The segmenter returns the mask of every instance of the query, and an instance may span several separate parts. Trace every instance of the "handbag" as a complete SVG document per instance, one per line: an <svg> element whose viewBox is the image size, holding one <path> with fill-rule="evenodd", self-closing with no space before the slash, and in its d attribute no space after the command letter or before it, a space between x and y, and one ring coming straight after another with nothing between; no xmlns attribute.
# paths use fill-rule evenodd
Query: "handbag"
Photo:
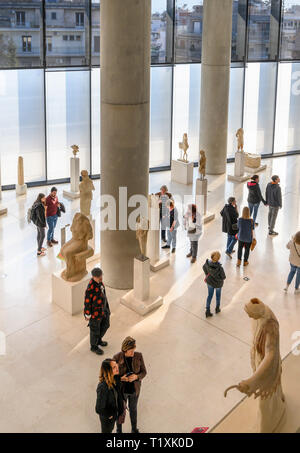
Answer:
<svg viewBox="0 0 300 453"><path fill-rule="evenodd" d="M250 248L252 252L257 244L257 242L256 238L253 238L252 241Z"/></svg>
<svg viewBox="0 0 300 453"><path fill-rule="evenodd" d="M238 225L239 224L235 223L231 225L232 230L234 231L238 231Z"/></svg>

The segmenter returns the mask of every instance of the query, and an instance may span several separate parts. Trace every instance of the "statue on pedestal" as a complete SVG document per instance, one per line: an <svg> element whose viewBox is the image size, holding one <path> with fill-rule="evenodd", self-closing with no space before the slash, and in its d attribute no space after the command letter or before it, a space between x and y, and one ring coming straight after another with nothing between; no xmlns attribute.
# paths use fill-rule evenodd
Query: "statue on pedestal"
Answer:
<svg viewBox="0 0 300 453"><path fill-rule="evenodd" d="M236 135L238 147L238 151L243 152L244 150L244 132L243 128L239 128L237 131Z"/></svg>
<svg viewBox="0 0 300 453"><path fill-rule="evenodd" d="M205 152L204 150L200 150L199 170L200 178L201 180L205 179L206 173L206 157Z"/></svg>
<svg viewBox="0 0 300 453"><path fill-rule="evenodd" d="M270 433L276 431L285 413L285 399L282 388L281 381L282 367L281 362L279 342L279 324L277 319L269 307L258 299L255 298L245 305L245 310L249 317L253 319L253 341L251 351L251 363L253 371L253 375L249 378L240 382L238 385L232 386L225 391L224 395L226 398L228 390L235 388L249 397L254 394L254 398L259 398L259 402L258 425L257 430L262 433Z"/></svg>
<svg viewBox="0 0 300 453"><path fill-rule="evenodd" d="M95 189L94 185L91 179L89 178L87 170L82 170L81 172L82 180L80 184L79 183L80 199L80 213L88 217L88 216L90 216L91 200L92 202L93 195L92 193Z"/></svg>
<svg viewBox="0 0 300 453"><path fill-rule="evenodd" d="M137 258L141 260L141 261L145 261L147 259L146 254L147 244L147 240L149 228L149 221L143 217L139 216L137 220L136 229L136 238L139 242L140 254Z"/></svg>
<svg viewBox="0 0 300 453"><path fill-rule="evenodd" d="M179 142L179 148L182 152L183 150L183 154L179 160L187 163L188 161L188 156L187 151L189 147L188 140L188 138L187 133L184 133L182 142Z"/></svg>
<svg viewBox="0 0 300 453"><path fill-rule="evenodd" d="M94 254L94 250L88 245L88 241L93 238L93 234L92 227L88 218L81 213L77 213L74 217L70 230L72 233L72 238L62 246L60 253L66 263L66 269L61 273L61 277L65 280L71 282L78 282L87 274L86 265L86 260Z"/></svg>
<svg viewBox="0 0 300 453"><path fill-rule="evenodd" d="M73 151L74 158L75 157L77 157L77 155L79 152L79 146L74 144L74 145L71 146L71 148Z"/></svg>

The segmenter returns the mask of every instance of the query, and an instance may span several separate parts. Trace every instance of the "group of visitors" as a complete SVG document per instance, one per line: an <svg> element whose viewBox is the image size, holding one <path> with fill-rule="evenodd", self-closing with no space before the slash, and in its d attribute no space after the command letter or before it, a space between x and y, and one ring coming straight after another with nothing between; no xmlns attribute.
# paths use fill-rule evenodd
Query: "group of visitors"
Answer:
<svg viewBox="0 0 300 453"><path fill-rule="evenodd" d="M54 233L57 221L59 214L59 210L65 211L64 205L58 201L57 192L57 188L53 186L50 193L46 198L46 195L42 193L39 194L36 200L29 211L29 220L36 226L37 230L37 256L45 256L46 252L46 248L43 247L43 245L46 233L45 232L48 224L47 241L47 246L51 247L54 245L58 244L58 242L54 237Z"/></svg>

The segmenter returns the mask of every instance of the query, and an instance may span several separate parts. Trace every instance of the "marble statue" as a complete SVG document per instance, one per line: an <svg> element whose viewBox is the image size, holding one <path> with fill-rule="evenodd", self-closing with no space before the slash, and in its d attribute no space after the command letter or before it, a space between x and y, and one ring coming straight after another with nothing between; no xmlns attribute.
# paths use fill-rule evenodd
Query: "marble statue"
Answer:
<svg viewBox="0 0 300 453"><path fill-rule="evenodd" d="M23 186L24 184L24 163L23 158L24 157L20 156L18 158L18 184L19 186Z"/></svg>
<svg viewBox="0 0 300 453"><path fill-rule="evenodd" d="M254 394L254 398L259 398L258 424L257 431L263 433L270 433L276 431L285 414L285 399L282 388L281 381L282 367L281 362L279 342L279 324L277 319L269 307L255 297L249 301L245 306L245 310L249 317L253 319L253 339L251 351L251 364L253 371L253 375L249 378L242 381L237 385L229 387L225 392L225 398L229 389L236 388L249 397Z"/></svg>
<svg viewBox="0 0 300 453"><path fill-rule="evenodd" d="M183 161L184 162L188 162L188 156L187 151L189 147L188 140L188 138L187 133L184 133L182 142L179 142L179 148L182 152L183 150L183 154L179 160Z"/></svg>
<svg viewBox="0 0 300 453"><path fill-rule="evenodd" d="M146 254L147 244L147 240L149 228L149 222L146 218L139 216L137 220L136 231L136 238L139 242L140 254L137 258L143 261L147 260Z"/></svg>
<svg viewBox="0 0 300 453"><path fill-rule="evenodd" d="M245 160L245 166L249 168L256 169L260 167L261 165L261 156L256 154L246 153Z"/></svg>
<svg viewBox="0 0 300 453"><path fill-rule="evenodd" d="M91 200L92 202L93 195L92 193L95 189L94 185L91 179L89 178L87 170L82 170L81 172L82 180L80 184L79 183L80 199L80 213L86 216L90 216Z"/></svg>
<svg viewBox="0 0 300 453"><path fill-rule="evenodd" d="M159 208L160 206L159 200L160 201L158 196L152 193L153 194L148 195L148 204L149 208Z"/></svg>
<svg viewBox="0 0 300 453"><path fill-rule="evenodd" d="M205 152L204 150L200 150L200 154L199 167L200 178L201 180L205 179L206 173L206 157Z"/></svg>
<svg viewBox="0 0 300 453"><path fill-rule="evenodd" d="M60 253L66 263L66 269L62 271L61 277L65 280L71 282L78 282L87 274L86 265L86 260L94 254L94 250L88 245L88 241L93 238L93 234L92 227L88 218L84 215L80 213L76 213L73 220L70 230L72 233L72 238L62 246Z"/></svg>
<svg viewBox="0 0 300 453"><path fill-rule="evenodd" d="M74 144L74 145L71 146L71 148L73 151L74 158L75 157L77 157L77 155L79 152L79 146Z"/></svg>
<svg viewBox="0 0 300 453"><path fill-rule="evenodd" d="M238 151L244 152L244 132L243 128L239 128L237 131L236 136L238 144Z"/></svg>

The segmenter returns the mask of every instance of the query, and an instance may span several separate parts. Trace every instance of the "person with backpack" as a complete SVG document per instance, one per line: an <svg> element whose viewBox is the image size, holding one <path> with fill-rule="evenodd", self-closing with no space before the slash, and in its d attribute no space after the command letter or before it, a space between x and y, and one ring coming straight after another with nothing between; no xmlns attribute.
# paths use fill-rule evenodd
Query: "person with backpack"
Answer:
<svg viewBox="0 0 300 453"><path fill-rule="evenodd" d="M219 262L221 255L218 251L211 253L211 260L207 259L203 267L206 276L205 281L207 285L208 289L208 295L206 303L206 317L212 317L213 315L210 310L211 303L215 290L216 292L216 306L215 313L217 314L221 311L220 307L221 297L221 292L226 276L222 264Z"/></svg>
<svg viewBox="0 0 300 453"><path fill-rule="evenodd" d="M222 231L227 234L227 238L226 255L232 260L232 253L234 253L234 247L237 241L236 235L238 230L237 223L239 214L238 212L236 200L234 197L228 197L228 204L226 204L220 213L222 217Z"/></svg>
<svg viewBox="0 0 300 453"><path fill-rule="evenodd" d="M169 207L169 224L167 230L167 244L161 248L164 249L168 249L172 248L172 253L175 253L176 249L177 237L177 232L179 225L178 215L178 211L175 205L174 201L170 200Z"/></svg>
<svg viewBox="0 0 300 453"><path fill-rule="evenodd" d="M262 195L261 190L259 184L259 177L258 175L254 175L251 177L251 181L247 182L248 196L248 206L250 210L250 215L251 217L253 212L253 221L256 227L257 225L258 227L258 223L256 223L256 220L259 207L261 201L265 205L267 204Z"/></svg>
<svg viewBox="0 0 300 453"><path fill-rule="evenodd" d="M161 230L161 238L163 242L167 242L166 237L166 232L169 226L169 208L168 210L170 200L173 200L172 194L168 192L168 189L166 185L162 185L159 192L158 191L155 195L159 197L160 214Z"/></svg>
<svg viewBox="0 0 300 453"><path fill-rule="evenodd" d="M46 220L46 206L45 208L46 202L46 196L41 192L38 196L31 209L30 218L31 222L37 227L37 256L45 256L45 248L43 248L43 243L45 238Z"/></svg>
<svg viewBox="0 0 300 453"><path fill-rule="evenodd" d="M48 227L49 227L47 235L47 243L48 247L52 247L54 243L55 244L58 244L58 241L54 239L54 233L58 217L58 210L60 206L57 195L57 188L52 186L51 191L51 192L46 199L46 204L47 208L46 213Z"/></svg>
<svg viewBox="0 0 300 453"><path fill-rule="evenodd" d="M279 210L282 208L282 197L281 188L279 184L280 183L280 179L278 175L272 175L271 182L267 184L266 191L266 203L269 207L268 221L269 235L271 236L278 235L278 233L274 231L274 229Z"/></svg>
<svg viewBox="0 0 300 453"><path fill-rule="evenodd" d="M290 285L296 274L295 287L295 294L300 294L300 231L298 231L287 244L287 247L290 251L289 262L290 260L290 272L288 276L286 286L283 290L287 292Z"/></svg>

